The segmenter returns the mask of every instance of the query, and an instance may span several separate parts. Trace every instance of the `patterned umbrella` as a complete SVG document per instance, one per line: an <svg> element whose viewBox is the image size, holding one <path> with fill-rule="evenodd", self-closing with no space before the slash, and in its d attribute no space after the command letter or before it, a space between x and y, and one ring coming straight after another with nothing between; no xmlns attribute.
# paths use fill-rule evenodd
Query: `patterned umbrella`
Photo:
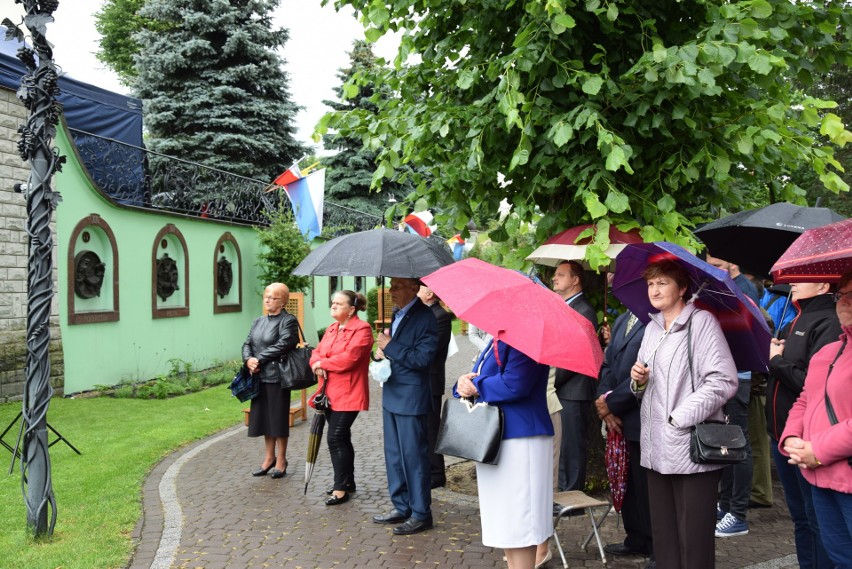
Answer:
<svg viewBox="0 0 852 569"><path fill-rule="evenodd" d="M808 282L837 282L844 273L852 269L852 217L838 222L807 230L798 237L775 264L772 269L773 280L777 283Z"/></svg>
<svg viewBox="0 0 852 569"><path fill-rule="evenodd" d="M627 485L629 457L629 453L626 441L621 431L608 431L607 438L605 456L606 469L609 482L613 506L617 512L621 512Z"/></svg>

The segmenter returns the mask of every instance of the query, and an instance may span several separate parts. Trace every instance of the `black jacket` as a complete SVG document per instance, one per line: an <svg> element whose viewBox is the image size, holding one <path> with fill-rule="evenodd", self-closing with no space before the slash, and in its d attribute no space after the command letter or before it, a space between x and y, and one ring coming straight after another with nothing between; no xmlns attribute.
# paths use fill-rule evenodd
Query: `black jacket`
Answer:
<svg viewBox="0 0 852 569"><path fill-rule="evenodd" d="M809 362L814 354L827 344L837 341L841 333L841 329L836 313L835 304L830 294L824 294L794 302L801 313L782 333L780 337L785 339L783 355L772 357L769 363L770 375L767 386L766 413L768 433L777 440L784 430L790 409L802 392Z"/></svg>
<svg viewBox="0 0 852 569"><path fill-rule="evenodd" d="M556 367L555 378L555 383L557 395L560 399L579 401L591 401L595 399L596 383L596 378ZM595 329L597 329L597 316L595 310L583 294L576 298L569 306L590 321Z"/></svg>
<svg viewBox="0 0 852 569"><path fill-rule="evenodd" d="M630 370L637 360L639 351L646 326L640 321L636 322L629 333L625 335L626 325L631 313L628 311L618 317L612 326L610 344L606 349L604 361L601 367L597 392L598 396L611 392L606 399L609 410L622 420L622 427L626 440L639 442L640 438L640 424L639 401L630 389Z"/></svg>
<svg viewBox="0 0 852 569"><path fill-rule="evenodd" d="M260 363L261 367L259 377L262 383L277 383L279 379L279 367L276 363L299 343L298 323L296 317L283 310L277 315L260 317L255 320L243 345L242 350L243 363L252 357L256 357Z"/></svg>

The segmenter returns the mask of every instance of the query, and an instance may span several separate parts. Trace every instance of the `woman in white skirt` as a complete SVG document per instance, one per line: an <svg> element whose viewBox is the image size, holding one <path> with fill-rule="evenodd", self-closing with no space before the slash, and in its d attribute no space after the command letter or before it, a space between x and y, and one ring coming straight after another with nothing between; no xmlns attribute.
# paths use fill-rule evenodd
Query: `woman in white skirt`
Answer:
<svg viewBox="0 0 852 569"><path fill-rule="evenodd" d="M454 388L454 397L473 397L501 408L504 415L504 431L497 465L477 464L477 474L483 545L504 549L509 569L534 569L537 545L547 540L553 534L552 445L553 427L548 411L546 397L548 366L540 364L505 343L494 340L480 355L474 365L474 372L461 376Z"/></svg>

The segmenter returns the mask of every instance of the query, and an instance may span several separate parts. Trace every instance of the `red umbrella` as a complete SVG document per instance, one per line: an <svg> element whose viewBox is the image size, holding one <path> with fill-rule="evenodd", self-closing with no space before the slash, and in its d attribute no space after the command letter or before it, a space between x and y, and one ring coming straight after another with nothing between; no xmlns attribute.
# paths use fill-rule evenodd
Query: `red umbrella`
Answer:
<svg viewBox="0 0 852 569"><path fill-rule="evenodd" d="M621 512L622 506L626 492L628 473L628 463L629 453L626 441L621 431L614 431L612 430L607 432L607 438L605 454L606 469L609 483L613 506L617 512Z"/></svg>
<svg viewBox="0 0 852 569"><path fill-rule="evenodd" d="M844 273L852 269L852 218L807 230L799 236L779 259L771 269L774 283L811 282L837 282Z"/></svg>
<svg viewBox="0 0 852 569"><path fill-rule="evenodd" d="M498 267L475 258L468 258L442 268L421 279L428 286L449 306L458 317L475 325L522 352L537 362L597 377L604 357L593 326L587 319L568 306L560 296L522 273Z"/></svg>
<svg viewBox="0 0 852 569"><path fill-rule="evenodd" d="M589 267L585 260L587 248L596 235L598 225L586 224L574 227L561 232L549 238L526 258L537 264L555 266L564 260L577 260ZM608 235L609 245L604 251L606 255L612 259L628 244L643 242L638 229L632 229L627 232L623 232L610 225ZM586 235L581 239L577 239L585 233ZM599 240L603 237L597 236Z"/></svg>

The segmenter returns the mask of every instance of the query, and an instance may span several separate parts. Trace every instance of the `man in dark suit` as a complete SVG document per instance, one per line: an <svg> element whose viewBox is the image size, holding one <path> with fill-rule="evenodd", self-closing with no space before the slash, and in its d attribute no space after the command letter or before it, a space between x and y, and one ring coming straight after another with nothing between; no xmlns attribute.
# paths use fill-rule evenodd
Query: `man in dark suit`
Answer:
<svg viewBox="0 0 852 569"><path fill-rule="evenodd" d="M399 524L393 531L396 535L409 535L430 529L433 525L431 510L430 467L428 437L428 416L432 405L429 372L438 345L438 333L436 319L432 312L417 296L420 284L416 278L391 278L390 294L397 310L390 329L378 335L376 357L391 360L391 375L383 387L382 395L384 446L389 494L394 507L388 514L373 516L374 523Z"/></svg>
<svg viewBox="0 0 852 569"><path fill-rule="evenodd" d="M627 311L616 319L610 331L605 328L604 337L609 343L600 373L596 404L598 415L605 423L609 432L622 431L628 447L628 460L627 483L622 510L626 536L623 542L605 545L605 552L614 555L653 555L652 539L646 474L640 464L640 423L639 402L629 388L631 368L636 361L646 326L632 313Z"/></svg>
<svg viewBox="0 0 852 569"><path fill-rule="evenodd" d="M445 463L443 455L434 452L439 426L442 401L445 390L445 370L449 344L452 333L452 316L441 305L440 300L429 287L421 284L418 295L421 301L432 310L437 322L438 332L437 350L433 361L430 367L430 378L432 405L429 413L428 424L428 434L431 469L431 488L442 487L446 485Z"/></svg>
<svg viewBox="0 0 852 569"><path fill-rule="evenodd" d="M595 398L596 382L595 378L567 370L557 368L555 378L556 393L562 406L561 416L562 422L562 442L560 454L559 483L559 490L583 490L585 485L587 456L587 428L592 416L592 403ZM552 279L553 290L562 296L567 304L587 319L597 328L597 317L594 309L583 294L583 278L584 272L582 267L577 261L563 261L557 267Z"/></svg>

